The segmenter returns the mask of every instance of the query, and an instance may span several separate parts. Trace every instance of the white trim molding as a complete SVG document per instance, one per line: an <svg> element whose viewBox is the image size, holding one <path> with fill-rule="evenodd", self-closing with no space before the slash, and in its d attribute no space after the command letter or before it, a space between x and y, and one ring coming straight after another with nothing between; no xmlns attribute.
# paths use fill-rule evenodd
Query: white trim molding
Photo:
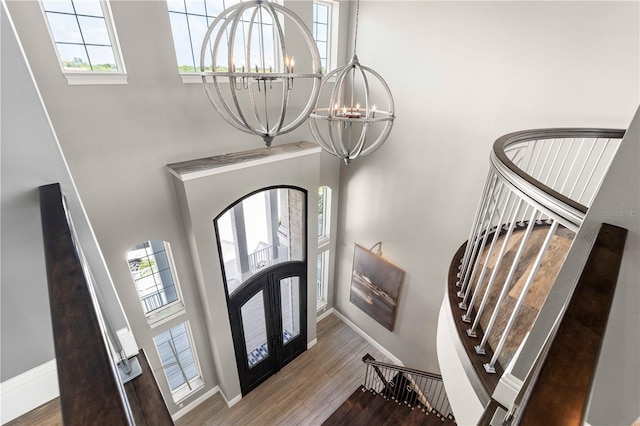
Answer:
<svg viewBox="0 0 640 426"><path fill-rule="evenodd" d="M5 381L0 384L1 392L1 424L4 424L46 403L59 396L59 392L56 359L52 360Z"/></svg>
<svg viewBox="0 0 640 426"><path fill-rule="evenodd" d="M234 397L230 399L229 400L221 389L220 392L220 393L227 405L230 409L232 407L239 402L242 398L242 394L239 394Z"/></svg>
<svg viewBox="0 0 640 426"><path fill-rule="evenodd" d="M67 79L68 85L121 85L128 84L128 79L127 74L121 73L94 73L64 73L65 78Z"/></svg>
<svg viewBox="0 0 640 426"><path fill-rule="evenodd" d="M218 386L214 387L197 398L184 407L179 410L171 416L172 420L175 421L182 417L202 403L207 399L221 391ZM180 403L179 406L183 406Z"/></svg>
<svg viewBox="0 0 640 426"><path fill-rule="evenodd" d="M324 312L322 314L318 315L316 319L316 323L322 320L327 317L331 314L334 313L334 309L333 308L329 308Z"/></svg>
<svg viewBox="0 0 640 426"><path fill-rule="evenodd" d="M333 313L355 331L382 353L393 363L402 366L404 366L403 362L370 336L344 315L337 310L338 309L333 308Z"/></svg>

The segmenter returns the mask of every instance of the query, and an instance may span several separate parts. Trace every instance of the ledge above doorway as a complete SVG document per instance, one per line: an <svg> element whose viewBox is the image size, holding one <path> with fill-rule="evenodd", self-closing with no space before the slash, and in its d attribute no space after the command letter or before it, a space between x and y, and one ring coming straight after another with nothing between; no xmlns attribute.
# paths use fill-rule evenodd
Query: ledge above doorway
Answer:
<svg viewBox="0 0 640 426"><path fill-rule="evenodd" d="M300 141L271 147L226 154L169 164L167 166L173 175L182 181L186 181L212 175L254 166L317 153L321 151L319 146L310 142Z"/></svg>

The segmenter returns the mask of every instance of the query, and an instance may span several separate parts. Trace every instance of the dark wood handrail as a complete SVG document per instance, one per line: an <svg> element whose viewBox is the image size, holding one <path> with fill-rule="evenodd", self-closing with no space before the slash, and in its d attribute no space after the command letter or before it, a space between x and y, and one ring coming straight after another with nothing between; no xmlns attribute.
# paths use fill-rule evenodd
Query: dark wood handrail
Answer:
<svg viewBox="0 0 640 426"><path fill-rule="evenodd" d="M523 408L517 413L516 424L527 425L539 425L541 421L547 425L583 425L592 385L614 296L628 231L622 228L608 224L602 224L596 239L569 303L550 345L548 354L540 370L539 376L533 381L530 397L523 402ZM551 419L544 413L555 413Z"/></svg>
<svg viewBox="0 0 640 426"><path fill-rule="evenodd" d="M107 349L105 331L101 327L70 230L59 183L39 187L41 218L55 351L60 394L60 405L64 424L68 426L93 424L116 425L134 424L123 390L116 375L115 365Z"/></svg>
<svg viewBox="0 0 640 426"><path fill-rule="evenodd" d="M142 373L121 386L115 361L109 347L109 335L97 301L90 290L91 283L87 282L88 271L84 270L79 247L76 246L59 184L52 184L39 187L42 227L56 359L60 394L60 404L63 421L66 426L85 425L105 425L172 426L173 422L144 352L140 350L137 359Z"/></svg>
<svg viewBox="0 0 640 426"><path fill-rule="evenodd" d="M442 381L442 376L437 374L415 369L393 364L378 361L373 358L370 354L366 354L362 359L363 362L370 365L380 367L396 370L403 373L418 375L424 376L433 379Z"/></svg>
<svg viewBox="0 0 640 426"><path fill-rule="evenodd" d="M514 132L505 135L496 140L493 146L493 153L501 163L505 165L509 170L530 184L552 197L578 211L586 213L587 207L561 194L530 176L510 160L506 153L507 148L511 145L522 142L538 140L564 138L603 138L622 139L626 130L616 129L565 128L548 128L546 129L537 129Z"/></svg>
<svg viewBox="0 0 640 426"><path fill-rule="evenodd" d="M393 387L386 379L380 370L379 366L378 366L370 362L376 360L368 353L363 356L362 361L366 364L371 364L378 377L382 382L385 388L389 390L391 392L393 392Z"/></svg>
<svg viewBox="0 0 640 426"><path fill-rule="evenodd" d="M610 311L614 296L628 231L622 228L608 224L602 224L594 244L564 313L549 337L546 347L533 369L516 399L520 406L515 408L515 413L506 424L525 425L580 426L584 423L593 381ZM489 418L491 407L487 407L483 419ZM479 425L489 425L480 421Z"/></svg>

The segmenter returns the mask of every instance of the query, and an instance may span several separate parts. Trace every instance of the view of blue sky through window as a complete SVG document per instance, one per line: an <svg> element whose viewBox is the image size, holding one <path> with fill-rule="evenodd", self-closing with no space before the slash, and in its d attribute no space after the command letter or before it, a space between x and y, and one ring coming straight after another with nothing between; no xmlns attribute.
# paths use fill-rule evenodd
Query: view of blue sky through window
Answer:
<svg viewBox="0 0 640 426"><path fill-rule="evenodd" d="M43 0L42 4L57 51L64 71L85 71L116 72L120 71L114 50L114 43L107 26L107 20L105 16L105 4L98 0Z"/></svg>

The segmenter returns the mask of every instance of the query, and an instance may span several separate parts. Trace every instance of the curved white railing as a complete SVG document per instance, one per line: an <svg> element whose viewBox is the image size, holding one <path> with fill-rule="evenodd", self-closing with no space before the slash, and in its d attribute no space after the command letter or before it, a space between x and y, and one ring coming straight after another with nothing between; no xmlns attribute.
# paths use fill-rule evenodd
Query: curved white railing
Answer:
<svg viewBox="0 0 640 426"><path fill-rule="evenodd" d="M523 327L522 309L530 289L536 285L538 272L543 269L549 275L548 267L544 266L552 257L565 256L566 252L548 252L560 236L570 239L580 227L624 134L624 130L561 128L522 131L508 134L496 140L490 158L491 166L466 246L460 262L457 276L459 319L468 325L460 337L472 341L477 356L485 356L484 370L478 374L490 374L503 371L496 365L508 363L514 355L513 350L536 320L529 314ZM511 349L507 357L503 353L506 344ZM513 333L517 322L518 333Z"/></svg>

